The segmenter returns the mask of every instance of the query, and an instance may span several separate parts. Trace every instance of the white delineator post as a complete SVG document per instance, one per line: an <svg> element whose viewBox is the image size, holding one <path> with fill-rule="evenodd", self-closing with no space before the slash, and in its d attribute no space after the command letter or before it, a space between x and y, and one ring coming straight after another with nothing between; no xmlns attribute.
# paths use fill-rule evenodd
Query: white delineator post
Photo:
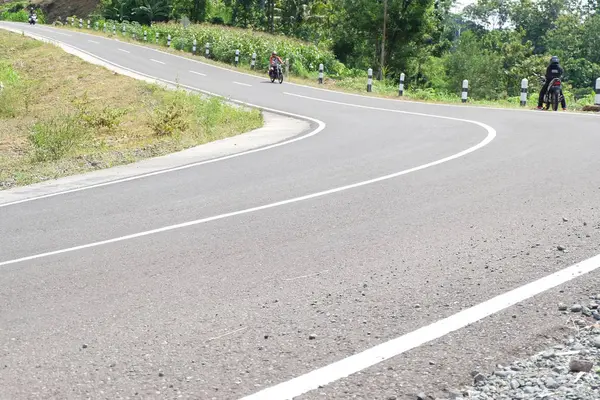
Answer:
<svg viewBox="0 0 600 400"><path fill-rule="evenodd" d="M319 66L319 75L318 82L319 84L323 84L324 74L324 66L325 65L321 64Z"/></svg>
<svg viewBox="0 0 600 400"><path fill-rule="evenodd" d="M285 76L288 77L289 77L289 60L290 59L286 58L285 63Z"/></svg>
<svg viewBox="0 0 600 400"><path fill-rule="evenodd" d="M156 32L155 37L156 44L159 44L159 34L160 33Z"/></svg>
<svg viewBox="0 0 600 400"><path fill-rule="evenodd" d="M462 94L461 98L463 103L466 103L468 98L468 80L464 79L462 83Z"/></svg>
<svg viewBox="0 0 600 400"><path fill-rule="evenodd" d="M373 75L373 71L372 68L369 68L368 71L368 79L367 88L367 92L372 92Z"/></svg>
<svg viewBox="0 0 600 400"><path fill-rule="evenodd" d="M167 47L171 47L171 36L172 35L168 34L167 41Z"/></svg>
<svg viewBox="0 0 600 400"><path fill-rule="evenodd" d="M255 52L252 54L251 65L251 69L255 69L256 64L256 60L257 54Z"/></svg>
<svg viewBox="0 0 600 400"><path fill-rule="evenodd" d="M99 31L99 23L97 20L95 23L95 30L98 31Z"/></svg>
<svg viewBox="0 0 600 400"><path fill-rule="evenodd" d="M127 26L123 25L122 30L122 35L125 36L126 36L126 27Z"/></svg>
<svg viewBox="0 0 600 400"><path fill-rule="evenodd" d="M79 22L79 28L82 29L83 27L83 21L80 17Z"/></svg>
<svg viewBox="0 0 600 400"><path fill-rule="evenodd" d="M147 42L147 31L144 31L143 36L144 34L144 41Z"/></svg>
<svg viewBox="0 0 600 400"><path fill-rule="evenodd" d="M91 22L88 18L87 23L87 29L91 29Z"/></svg>
<svg viewBox="0 0 600 400"><path fill-rule="evenodd" d="M192 49L193 55L196 55L197 49L197 39L194 39L193 41L193 45Z"/></svg>
<svg viewBox="0 0 600 400"><path fill-rule="evenodd" d="M113 25L113 35L116 35L116 25Z"/></svg>
<svg viewBox="0 0 600 400"><path fill-rule="evenodd" d="M526 79L522 79L521 84L520 104L520 106L524 107L527 103L528 87L528 80Z"/></svg>
<svg viewBox="0 0 600 400"><path fill-rule="evenodd" d="M240 50L236 50L235 53L235 66L237 67L239 62L239 58Z"/></svg>
<svg viewBox="0 0 600 400"><path fill-rule="evenodd" d="M107 33L105 32L107 32L107 27L105 21L103 24L103 32Z"/></svg>
<svg viewBox="0 0 600 400"><path fill-rule="evenodd" d="M211 44L207 43L205 45L205 57L208 58L209 58L210 54L210 45Z"/></svg>
<svg viewBox="0 0 600 400"><path fill-rule="evenodd" d="M74 27L75 25L75 19L73 16L71 19L71 26Z"/></svg>
<svg viewBox="0 0 600 400"><path fill-rule="evenodd" d="M595 105L600 105L600 78L597 78L595 85Z"/></svg>
<svg viewBox="0 0 600 400"><path fill-rule="evenodd" d="M399 89L399 96L403 96L404 88L404 86L405 74L403 73L400 74Z"/></svg>

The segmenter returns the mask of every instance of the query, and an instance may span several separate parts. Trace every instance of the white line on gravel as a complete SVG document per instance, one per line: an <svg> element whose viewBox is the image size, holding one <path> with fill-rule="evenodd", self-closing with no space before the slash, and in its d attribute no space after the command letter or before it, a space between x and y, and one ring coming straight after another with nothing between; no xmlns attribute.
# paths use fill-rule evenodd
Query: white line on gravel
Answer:
<svg viewBox="0 0 600 400"><path fill-rule="evenodd" d="M167 63L153 59L150 59L150 61L161 64L163 64L163 65Z"/></svg>
<svg viewBox="0 0 600 400"><path fill-rule="evenodd" d="M590 272L600 268L600 254L579 263L500 295L441 320L346 358L287 381L242 398L241 400L267 400L290 399L308 392L358 372L453 332L474 323L514 305Z"/></svg>
<svg viewBox="0 0 600 400"><path fill-rule="evenodd" d="M131 52L120 48L117 49L122 52L130 54L129 53Z"/></svg>
<svg viewBox="0 0 600 400"><path fill-rule="evenodd" d="M203 76L207 76L206 74L195 71L190 70L189 72L197 75Z"/></svg>
<svg viewBox="0 0 600 400"><path fill-rule="evenodd" d="M233 81L233 83L239 85L249 87L253 86L252 85L244 83Z"/></svg>
<svg viewBox="0 0 600 400"><path fill-rule="evenodd" d="M228 332L219 336L210 338L207 341L207 342L217 340L227 336L229 336L236 333L244 330L248 328L247 327L243 327L241 328L240 328L230 332Z"/></svg>
<svg viewBox="0 0 600 400"><path fill-rule="evenodd" d="M327 273L328 271L329 270L324 270L322 271L310 274L299 276L291 278L284 279L284 281L291 281L299 279L307 278L315 276L318 276L324 273Z"/></svg>
<svg viewBox="0 0 600 400"><path fill-rule="evenodd" d="M487 133L486 138L479 143L467 149L444 158L415 167L375 178L310 194L281 201L214 216L195 220L137 233L97 242L87 244L5 261L0 263L0 267L18 263L76 251L100 246L179 229L251 213L313 199L384 181L422 170L460 158L478 150L491 142L496 136L496 131L491 127L480 122L456 118L410 112L381 109L384 111L413 115L470 123L483 127Z"/></svg>

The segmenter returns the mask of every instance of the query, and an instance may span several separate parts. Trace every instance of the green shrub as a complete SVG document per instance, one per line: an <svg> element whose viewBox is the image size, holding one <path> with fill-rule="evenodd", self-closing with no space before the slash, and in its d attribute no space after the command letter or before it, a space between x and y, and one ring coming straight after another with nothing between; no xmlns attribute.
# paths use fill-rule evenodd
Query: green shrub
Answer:
<svg viewBox="0 0 600 400"><path fill-rule="evenodd" d="M187 93L179 90L175 92L164 94L163 98L153 109L149 124L154 133L158 136L173 136L181 133L187 130L190 126L190 118L192 111L188 101L186 101Z"/></svg>
<svg viewBox="0 0 600 400"><path fill-rule="evenodd" d="M44 121L36 123L33 127L29 136L29 140L33 147L33 159L38 162L58 160L65 156L82 143L86 136L85 130L76 116L61 113L56 116Z"/></svg>
<svg viewBox="0 0 600 400"><path fill-rule="evenodd" d="M78 111L77 116L78 120L86 127L94 129L99 129L104 128L111 130L119 126L122 117L127 113L126 109L115 108L111 106L106 106L99 110L92 106L93 102L89 98L86 91L82 97L78 98L73 101Z"/></svg>

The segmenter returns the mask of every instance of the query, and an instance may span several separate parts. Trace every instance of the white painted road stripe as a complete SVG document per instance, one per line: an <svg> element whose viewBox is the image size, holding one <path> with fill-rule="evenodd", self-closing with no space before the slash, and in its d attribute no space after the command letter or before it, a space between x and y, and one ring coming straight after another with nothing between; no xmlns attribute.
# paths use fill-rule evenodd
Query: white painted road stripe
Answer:
<svg viewBox="0 0 600 400"><path fill-rule="evenodd" d="M127 53L129 53L131 52L120 48L118 48L119 51Z"/></svg>
<svg viewBox="0 0 600 400"><path fill-rule="evenodd" d="M251 213L321 197L391 179L428 168L462 157L475 151L489 144L496 136L496 131L491 127L480 122L461 119L451 117L439 116L392 110L399 113L419 115L428 117L472 123L482 127L487 131L487 135L483 141L465 150L450 156L422 165L387 175L364 181L302 196L255 207L173 225L106 240L73 247L5 261L0 263L0 267L13 264L86 249L133 239L197 225L232 217Z"/></svg>
<svg viewBox="0 0 600 400"><path fill-rule="evenodd" d="M516 304L583 275L600 268L600 255L591 258L535 281L498 296L446 318L429 325L336 362L243 398L240 400L270 400L291 399L365 369L453 332L483 319Z"/></svg>
<svg viewBox="0 0 600 400"><path fill-rule="evenodd" d="M251 87L252 85L244 83L233 81L233 83L239 85L244 86Z"/></svg>
<svg viewBox="0 0 600 400"><path fill-rule="evenodd" d="M164 62L153 59L150 59L150 61L161 64L163 64L164 66L165 62Z"/></svg>
<svg viewBox="0 0 600 400"><path fill-rule="evenodd" d="M202 76L206 76L206 74L190 70L189 72L194 74Z"/></svg>
<svg viewBox="0 0 600 400"><path fill-rule="evenodd" d="M96 44L99 44L99 42L91 40L88 40L88 42Z"/></svg>

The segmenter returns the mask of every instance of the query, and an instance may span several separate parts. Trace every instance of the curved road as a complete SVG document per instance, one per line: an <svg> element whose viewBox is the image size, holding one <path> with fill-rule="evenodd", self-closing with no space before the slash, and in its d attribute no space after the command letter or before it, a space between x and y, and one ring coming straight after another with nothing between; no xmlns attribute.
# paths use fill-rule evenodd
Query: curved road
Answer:
<svg viewBox="0 0 600 400"><path fill-rule="evenodd" d="M0 207L0 398L193 398L197 399L360 398L372 399L411 398L422 390L435 396L469 382L471 370L492 370L495 365L535 351L564 332L555 304L585 298L600 279L598 258L586 262L589 273L571 280L570 271L547 291L540 282L530 286L522 297L510 291L597 255L600 242L600 119L587 115L425 104L355 96L286 83L282 85L147 48L77 32L4 23L66 44L116 65L155 78L260 106L311 118L315 134L286 145L209 164L87 190ZM516 306L498 306L487 300L503 294ZM557 252L557 244L570 251Z"/></svg>

